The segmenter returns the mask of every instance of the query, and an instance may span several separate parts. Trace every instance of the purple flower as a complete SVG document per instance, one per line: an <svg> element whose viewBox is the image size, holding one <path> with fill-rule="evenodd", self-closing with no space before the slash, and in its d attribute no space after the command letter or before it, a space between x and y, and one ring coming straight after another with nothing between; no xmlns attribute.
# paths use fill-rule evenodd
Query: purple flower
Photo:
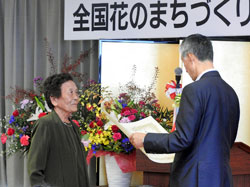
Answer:
<svg viewBox="0 0 250 187"><path fill-rule="evenodd" d="M34 77L33 82L36 87L40 85L41 85L43 78L39 76L35 78Z"/></svg>
<svg viewBox="0 0 250 187"><path fill-rule="evenodd" d="M25 109L24 108L29 102L29 100L27 99L25 99L20 102L21 106L21 109Z"/></svg>
<svg viewBox="0 0 250 187"><path fill-rule="evenodd" d="M124 138L122 141L122 144L121 144L125 151L128 152L132 151L134 147L133 146L129 141L129 139L128 138Z"/></svg>
<svg viewBox="0 0 250 187"><path fill-rule="evenodd" d="M10 117L9 124L10 124L14 122L15 120L14 116L13 115Z"/></svg>
<svg viewBox="0 0 250 187"><path fill-rule="evenodd" d="M25 132L27 130L28 126L26 126L21 129Z"/></svg>
<svg viewBox="0 0 250 187"><path fill-rule="evenodd" d="M124 103L122 105L123 108L127 107L127 105L128 104Z"/></svg>
<svg viewBox="0 0 250 187"><path fill-rule="evenodd" d="M94 155L96 152L96 144L94 144L93 146L92 144L92 148Z"/></svg>

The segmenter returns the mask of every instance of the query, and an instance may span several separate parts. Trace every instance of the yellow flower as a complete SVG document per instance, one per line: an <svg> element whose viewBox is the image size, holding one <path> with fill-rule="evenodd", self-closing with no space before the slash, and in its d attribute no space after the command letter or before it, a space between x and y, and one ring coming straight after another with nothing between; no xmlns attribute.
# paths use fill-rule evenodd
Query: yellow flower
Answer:
<svg viewBox="0 0 250 187"><path fill-rule="evenodd" d="M107 140L103 142L104 145L108 145L109 144L109 140Z"/></svg>
<svg viewBox="0 0 250 187"><path fill-rule="evenodd" d="M107 132L105 131L103 131L103 136L106 137L107 137Z"/></svg>

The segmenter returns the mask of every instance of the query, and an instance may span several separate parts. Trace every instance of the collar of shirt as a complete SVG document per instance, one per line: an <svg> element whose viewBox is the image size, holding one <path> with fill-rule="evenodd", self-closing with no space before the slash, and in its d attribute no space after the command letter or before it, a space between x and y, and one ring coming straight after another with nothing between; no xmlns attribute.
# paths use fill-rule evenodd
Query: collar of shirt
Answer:
<svg viewBox="0 0 250 187"><path fill-rule="evenodd" d="M212 68L213 69L209 69L203 72L197 77L195 81L201 80L200 79L205 73L213 71L218 71L216 69Z"/></svg>

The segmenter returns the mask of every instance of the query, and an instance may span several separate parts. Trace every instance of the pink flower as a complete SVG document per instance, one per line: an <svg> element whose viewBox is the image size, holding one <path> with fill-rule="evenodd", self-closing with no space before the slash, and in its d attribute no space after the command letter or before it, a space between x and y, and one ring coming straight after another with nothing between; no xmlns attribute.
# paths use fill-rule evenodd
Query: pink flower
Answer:
<svg viewBox="0 0 250 187"><path fill-rule="evenodd" d="M129 123L131 121L127 118L129 117L123 117L120 121L120 123Z"/></svg>
<svg viewBox="0 0 250 187"><path fill-rule="evenodd" d="M13 128L8 128L7 133L9 136L13 135L15 131Z"/></svg>
<svg viewBox="0 0 250 187"><path fill-rule="evenodd" d="M132 114L131 113L129 110L125 110L127 111L124 111L123 116L127 116Z"/></svg>
<svg viewBox="0 0 250 187"><path fill-rule="evenodd" d="M88 147L90 142L92 142L90 140L84 141L85 140L80 141L83 143L84 147Z"/></svg>
<svg viewBox="0 0 250 187"><path fill-rule="evenodd" d="M29 141L28 141L30 137L27 135L23 135L20 140L21 145L25 146L29 145Z"/></svg>
<svg viewBox="0 0 250 187"><path fill-rule="evenodd" d="M13 116L16 117L19 115L19 114L18 110L16 110L13 112Z"/></svg>
<svg viewBox="0 0 250 187"><path fill-rule="evenodd" d="M121 134L119 133L114 133L113 138L115 141L122 139L121 138Z"/></svg>
<svg viewBox="0 0 250 187"><path fill-rule="evenodd" d="M145 105L145 102L144 101L140 101L139 104L140 105Z"/></svg>
<svg viewBox="0 0 250 187"><path fill-rule="evenodd" d="M7 136L3 133L1 136L1 140L2 144L5 144L7 140Z"/></svg>
<svg viewBox="0 0 250 187"><path fill-rule="evenodd" d="M78 121L76 120L72 120L79 128L80 126L80 125Z"/></svg>
<svg viewBox="0 0 250 187"><path fill-rule="evenodd" d="M136 114L138 111L135 109L131 109L131 113L134 114Z"/></svg>
<svg viewBox="0 0 250 187"><path fill-rule="evenodd" d="M136 116L135 115L132 115L128 116L128 118L131 122L132 121L136 119Z"/></svg>
<svg viewBox="0 0 250 187"><path fill-rule="evenodd" d="M141 112L140 114L144 119L146 116L144 112Z"/></svg>

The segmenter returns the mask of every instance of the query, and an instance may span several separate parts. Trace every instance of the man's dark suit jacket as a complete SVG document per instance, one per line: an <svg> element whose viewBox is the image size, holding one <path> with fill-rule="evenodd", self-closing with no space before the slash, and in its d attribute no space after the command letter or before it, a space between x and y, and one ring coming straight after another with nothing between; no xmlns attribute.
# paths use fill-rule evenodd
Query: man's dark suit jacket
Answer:
<svg viewBox="0 0 250 187"><path fill-rule="evenodd" d="M176 131L170 134L158 134L148 133L144 140L144 147L147 153L176 153L170 177L170 187L229 187L233 186L230 164L230 150L235 140L237 132L239 119L239 103L237 95L231 87L222 79L217 71L211 71L204 74L201 79L186 86L183 90L179 111L176 121Z"/></svg>

